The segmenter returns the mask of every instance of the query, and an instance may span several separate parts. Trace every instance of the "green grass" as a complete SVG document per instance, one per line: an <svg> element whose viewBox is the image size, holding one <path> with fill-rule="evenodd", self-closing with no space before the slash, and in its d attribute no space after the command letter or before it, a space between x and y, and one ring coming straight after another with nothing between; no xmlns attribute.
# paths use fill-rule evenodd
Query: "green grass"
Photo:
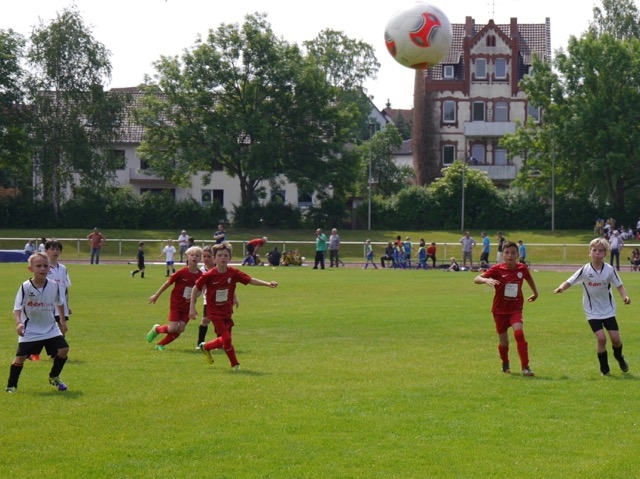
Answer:
<svg viewBox="0 0 640 479"><path fill-rule="evenodd" d="M612 377L600 377L593 336L583 316L579 288L555 296L550 292L570 273L547 271L533 273L541 294L539 300L525 306L525 326L535 378L501 374L490 308L492 289L472 283L473 274L390 270L279 268L246 269L261 279L279 281L279 288L239 287L240 307L235 314L234 341L243 370L233 373L225 356L217 352L215 365L208 365L195 347L198 324L190 323L184 335L160 353L144 340L152 323L166 321L169 291L153 306L146 301L164 280L162 266L149 266L146 279L130 279L128 266L70 264L73 315L69 325L70 360L62 374L70 389L62 394L46 384L50 361L26 364L17 394L1 396L0 425L0 477L134 478L199 477L234 478L504 478L629 478L640 468L637 397L640 393L640 327L635 306L619 306L618 318L631 372L623 375L612 362ZM26 265L4 265L0 283L0 308L8 318L19 283L27 277ZM5 320L0 337L0 348L7 372L17 343L12 321ZM640 285L640 274L622 273L631 298ZM514 372L518 363L515 346L510 354Z"/></svg>

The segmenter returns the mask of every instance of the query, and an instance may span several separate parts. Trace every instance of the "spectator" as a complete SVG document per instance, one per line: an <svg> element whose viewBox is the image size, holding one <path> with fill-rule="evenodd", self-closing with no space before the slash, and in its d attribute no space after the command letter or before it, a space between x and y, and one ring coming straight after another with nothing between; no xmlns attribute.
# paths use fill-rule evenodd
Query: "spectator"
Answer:
<svg viewBox="0 0 640 479"><path fill-rule="evenodd" d="M24 253L30 255L32 255L35 251L35 246L34 241L30 239L25 245L24 249Z"/></svg>
<svg viewBox="0 0 640 479"><path fill-rule="evenodd" d="M460 271L460 268L455 258L456 257L451 257L450 260L450 265L446 271L452 271L456 272Z"/></svg>
<svg viewBox="0 0 640 479"><path fill-rule="evenodd" d="M269 262L270 265L275 267L280 265L281 258L282 254L278 251L278 247L274 246L273 250L268 253L267 254L267 258Z"/></svg>
<svg viewBox="0 0 640 479"><path fill-rule="evenodd" d="M226 230L225 232L224 227L222 224L218 224L217 231L214 233L213 238L216 244L220 244L224 241L226 241L227 235Z"/></svg>
<svg viewBox="0 0 640 479"><path fill-rule="evenodd" d="M330 234L328 247L330 256L330 267L334 267L334 260L335 262L335 267L339 267L339 255L340 241L341 241L336 228L332 228L331 235Z"/></svg>
<svg viewBox="0 0 640 479"><path fill-rule="evenodd" d="M617 271L620 271L620 267L619 263L620 253L624 245L624 242L620 236L619 232L615 229L610 239L610 264L612 267L615 258L616 265L615 267Z"/></svg>
<svg viewBox="0 0 640 479"><path fill-rule="evenodd" d="M91 251L90 264L99 264L101 248L103 244L106 239L98 229L96 226L91 233L86 238L90 241Z"/></svg>
<svg viewBox="0 0 640 479"><path fill-rule="evenodd" d="M488 264L489 260L490 248L490 241L485 231L483 231L482 233L481 231L482 241L482 250L480 260L481 264L483 261Z"/></svg>
<svg viewBox="0 0 640 479"><path fill-rule="evenodd" d="M394 252L394 247L392 242L390 241L386 246L384 255L380 258L382 268L386 268L385 261L390 262L391 262L391 267L393 267L394 258L393 260Z"/></svg>
<svg viewBox="0 0 640 479"><path fill-rule="evenodd" d="M521 263L526 264L526 257L527 255L526 246L521 239L517 242L518 244L518 248L519 256L518 261Z"/></svg>
<svg viewBox="0 0 640 479"><path fill-rule="evenodd" d="M633 272L634 271L638 271L640 266L640 251L637 247L633 249L630 259L631 264Z"/></svg>
<svg viewBox="0 0 640 479"><path fill-rule="evenodd" d="M264 237L258 238L251 240L247 243L247 253L252 256L256 259L259 249L263 246L268 242L268 239L265 235Z"/></svg>
<svg viewBox="0 0 640 479"><path fill-rule="evenodd" d="M502 263L503 261L503 247L506 240L504 237L502 232L498 232L497 235L498 240L497 253L497 263Z"/></svg>
<svg viewBox="0 0 640 479"><path fill-rule="evenodd" d="M319 227L316 231L316 250L313 269L318 269L318 265L320 265L321 269L325 270L325 255L327 247L327 240L326 236Z"/></svg>
<svg viewBox="0 0 640 479"><path fill-rule="evenodd" d="M180 256L180 261L182 264L184 256L184 255L189 246L189 237L186 230L182 230L177 240L178 241L178 245Z"/></svg>
<svg viewBox="0 0 640 479"><path fill-rule="evenodd" d="M46 248L45 246L47 239L43 237L40 242L39 246L38 247L38 252L45 254L46 254Z"/></svg>
<svg viewBox="0 0 640 479"><path fill-rule="evenodd" d="M458 241L462 244L463 262L463 267L466 267L466 262L468 258L469 261L469 267L472 268L473 266L472 251L475 246L476 246L476 242L474 238L470 236L470 232L466 231L463 237Z"/></svg>

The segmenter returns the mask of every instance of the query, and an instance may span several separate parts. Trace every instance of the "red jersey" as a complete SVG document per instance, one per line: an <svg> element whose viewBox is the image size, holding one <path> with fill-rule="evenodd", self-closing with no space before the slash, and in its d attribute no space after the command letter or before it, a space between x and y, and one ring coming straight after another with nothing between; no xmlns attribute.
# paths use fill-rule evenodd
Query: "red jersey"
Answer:
<svg viewBox="0 0 640 479"><path fill-rule="evenodd" d="M265 243L263 239L261 238L255 238L257 239L250 240L248 243L248 244L253 246L254 247L262 247Z"/></svg>
<svg viewBox="0 0 640 479"><path fill-rule="evenodd" d="M235 293L236 284L240 283L245 285L249 284L252 278L246 273L233 267L227 267L227 271L223 273L218 272L215 267L204 274L197 280L196 285L198 289L202 290L206 289L207 318L211 320L220 320L231 319L233 310L233 301Z"/></svg>
<svg viewBox="0 0 640 479"><path fill-rule="evenodd" d="M199 270L195 273L190 272L188 267L184 267L172 274L168 280L169 284L174 284L174 287L171 292L170 301L170 309L176 311L184 312L185 311L188 313L190 305L191 292L199 277L202 276L202 271Z"/></svg>
<svg viewBox="0 0 640 479"><path fill-rule="evenodd" d="M495 286L495 293L492 308L492 312L498 314L509 314L523 309L524 299L522 291L523 280L531 280L531 275L527 266L521 263L516 263L515 269L509 269L505 263L500 263L493 266L481 275L485 278L491 278L501 282Z"/></svg>

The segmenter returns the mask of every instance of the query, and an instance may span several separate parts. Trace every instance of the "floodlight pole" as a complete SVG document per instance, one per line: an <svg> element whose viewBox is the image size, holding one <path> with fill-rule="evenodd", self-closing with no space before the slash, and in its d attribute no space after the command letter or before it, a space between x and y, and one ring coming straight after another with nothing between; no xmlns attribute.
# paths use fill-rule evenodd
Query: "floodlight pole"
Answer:
<svg viewBox="0 0 640 479"><path fill-rule="evenodd" d="M369 151L368 174L368 183L367 181L368 189L368 231L372 230L371 229L371 218L372 196L372 142L371 144L373 134L374 122L370 118L369 125Z"/></svg>
<svg viewBox="0 0 640 479"><path fill-rule="evenodd" d="M554 232L555 230L555 132L553 132L552 141L552 159L551 182L551 231Z"/></svg>
<svg viewBox="0 0 640 479"><path fill-rule="evenodd" d="M461 231L464 231L464 223L465 203L465 178L466 162L467 161L463 160L462 170L461 199Z"/></svg>

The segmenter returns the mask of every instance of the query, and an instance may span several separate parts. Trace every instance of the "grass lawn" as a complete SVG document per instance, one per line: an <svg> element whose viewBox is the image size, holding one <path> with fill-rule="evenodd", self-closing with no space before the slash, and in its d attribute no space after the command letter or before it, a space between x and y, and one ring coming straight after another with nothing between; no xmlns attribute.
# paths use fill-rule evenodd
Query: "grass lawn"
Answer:
<svg viewBox="0 0 640 479"><path fill-rule="evenodd" d="M60 393L47 384L50 360L26 364L16 395L2 394L0 413L0 477L131 478L199 477L244 478L622 478L637 477L640 461L638 396L640 392L640 324L636 319L640 274L622 272L633 304L624 307L618 297L618 318L631 373L622 374L611 356L612 376L602 378L599 373L593 336L582 314L580 289L574 288L559 296L551 293L570 273L550 271L534 272L541 298L525 305L525 326L534 378L521 377L514 345L511 352L512 375L501 373L490 309L492 289L472 282L474 274L431 271L287 268L247 268L251 275L281 283L277 289L239 286L234 341L243 370L233 373L225 356L216 351L214 365L207 364L195 347L198 323L189 324L185 334L160 353L144 340L152 323L164 323L168 310L169 290L152 306L146 300L164 282L163 266L148 266L146 279L130 278L128 265L70 264L72 318L69 324L70 359L62 375L70 390ZM0 308L5 318L0 335L0 347L5 381L17 342L11 314L15 292L28 274L25 264L8 264L0 277Z"/></svg>

